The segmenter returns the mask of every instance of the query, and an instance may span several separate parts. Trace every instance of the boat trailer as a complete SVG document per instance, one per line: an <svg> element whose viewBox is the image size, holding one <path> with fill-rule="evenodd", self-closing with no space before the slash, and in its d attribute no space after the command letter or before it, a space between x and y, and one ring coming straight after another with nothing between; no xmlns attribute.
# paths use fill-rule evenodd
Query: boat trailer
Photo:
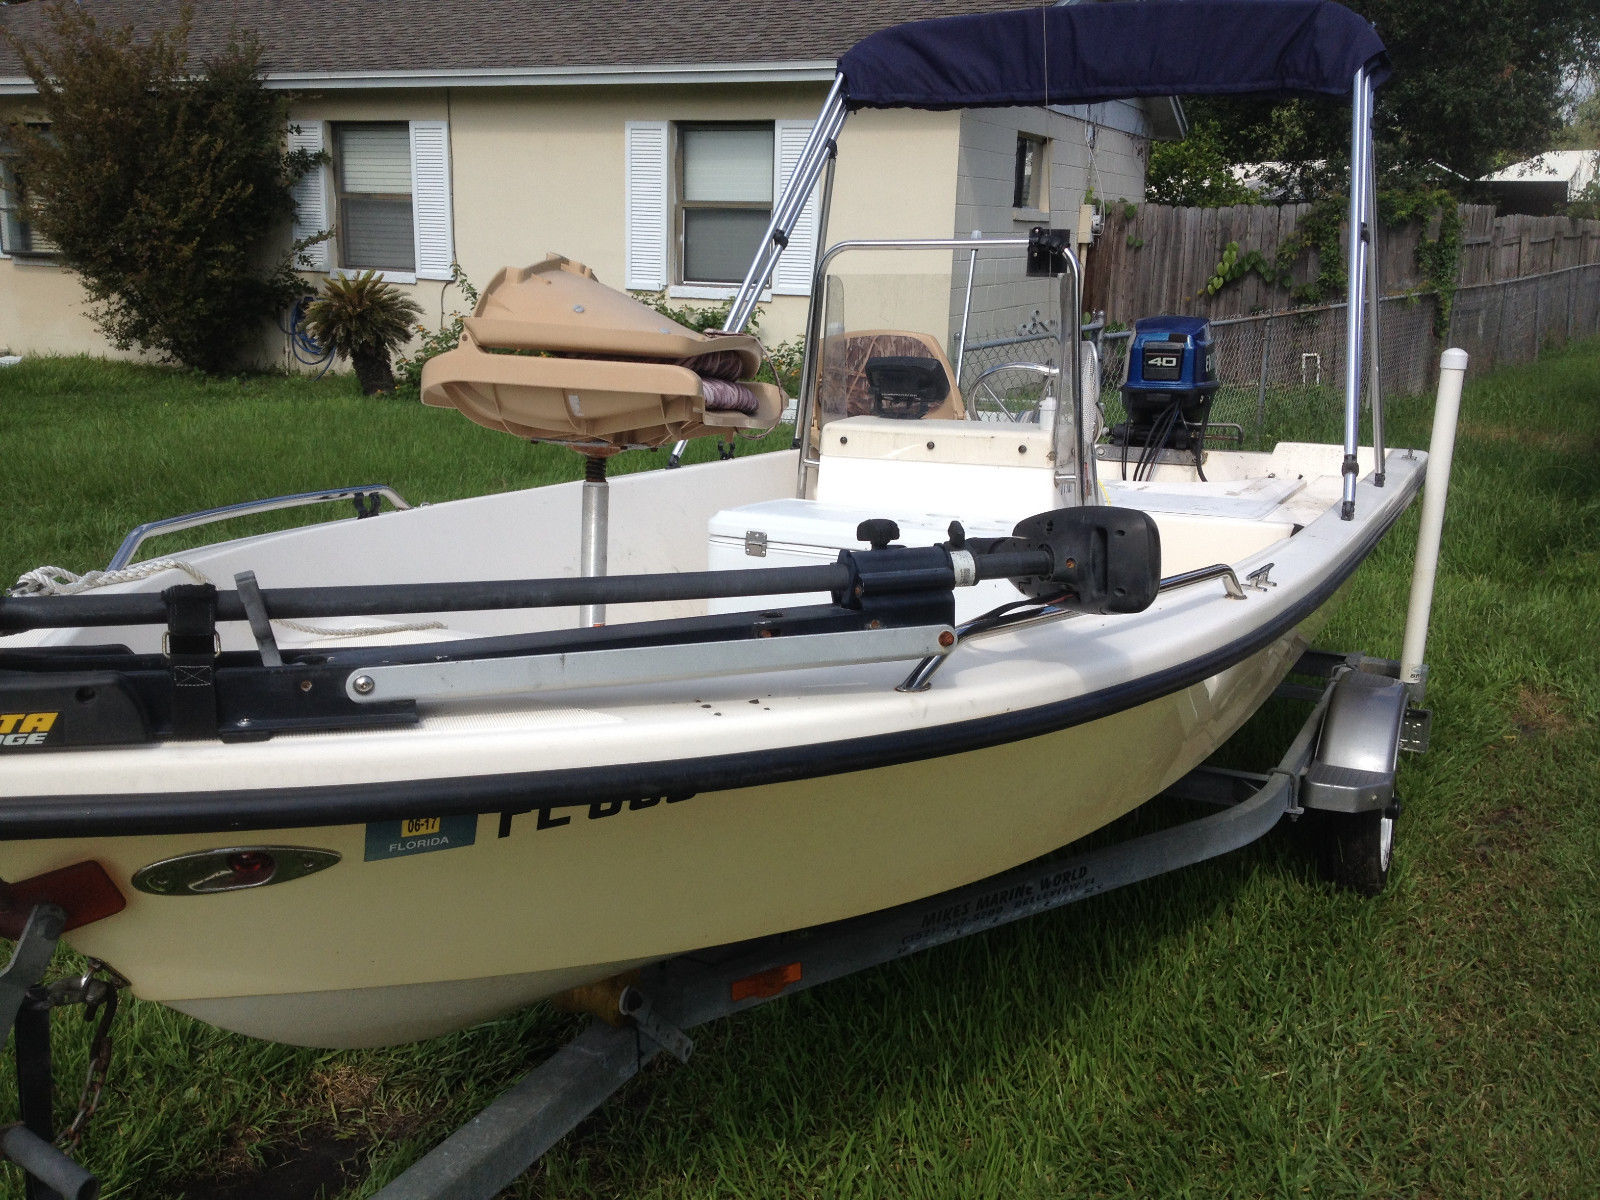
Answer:
<svg viewBox="0 0 1600 1200"><path fill-rule="evenodd" d="M376 1200L489 1200L663 1051L687 1061L694 1027L896 959L1228 853L1263 837L1284 818L1313 821L1322 873L1335 883L1372 896L1386 881L1399 806L1394 782L1399 752L1426 750L1430 719L1421 704L1423 682L1402 680L1400 662L1311 651L1303 655L1274 697L1314 704L1277 766L1261 774L1201 766L1157 796L1195 802L1216 810L1173 826L1078 853L1062 852L972 884L882 912L682 956L582 991L593 1018L582 1032L387 1186ZM90 1073L69 1142L92 1112L110 1049L106 1033L121 980L97 963L81 978L42 982L59 937L73 919L54 903L23 907L15 894L4 897L12 928L21 927L10 962L0 973L0 1030L15 1031L21 1122L0 1130L0 1151L26 1172L28 1200L96 1200L99 1182L54 1143L48 1021L52 1008L82 1003L99 1016Z"/></svg>

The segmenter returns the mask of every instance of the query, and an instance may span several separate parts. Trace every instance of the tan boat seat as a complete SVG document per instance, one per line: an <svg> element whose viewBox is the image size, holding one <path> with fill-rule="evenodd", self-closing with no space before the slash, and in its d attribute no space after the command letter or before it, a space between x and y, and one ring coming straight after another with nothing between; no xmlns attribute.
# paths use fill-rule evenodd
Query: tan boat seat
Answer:
<svg viewBox="0 0 1600 1200"><path fill-rule="evenodd" d="M752 381L763 357L758 341L751 335L707 335L673 322L630 296L601 284L585 265L552 254L538 265L499 271L484 291L458 347L427 362L422 375L422 400L429 405L456 408L478 424L528 439L566 443L592 454L630 447L653 447L677 440L744 429L769 430L779 419L788 399L776 385ZM754 411L717 406L735 393L728 384L738 382L737 402Z"/></svg>

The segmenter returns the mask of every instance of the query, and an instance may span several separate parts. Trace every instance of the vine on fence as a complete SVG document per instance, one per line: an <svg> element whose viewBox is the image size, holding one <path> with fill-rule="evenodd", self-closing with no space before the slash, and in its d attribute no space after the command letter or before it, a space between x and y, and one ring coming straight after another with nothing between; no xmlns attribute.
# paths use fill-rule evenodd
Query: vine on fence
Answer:
<svg viewBox="0 0 1600 1200"><path fill-rule="evenodd" d="M1227 242L1208 280L1205 291L1212 296L1253 272L1271 286L1290 288L1292 303L1304 306L1319 305L1341 296L1349 282L1340 244L1341 229L1347 210L1347 198L1331 193L1314 202L1297 223L1292 233L1280 242L1271 260L1259 250L1242 251L1237 241ZM1422 227L1415 256L1425 281L1421 292L1437 296L1434 333L1442 337L1447 328L1459 273L1462 223L1454 197L1444 190L1381 191L1378 196L1379 225L1397 228L1416 223ZM1309 281L1292 285L1293 268L1307 252L1315 255L1317 272ZM1437 234L1429 236L1429 228L1437 218Z"/></svg>
<svg viewBox="0 0 1600 1200"><path fill-rule="evenodd" d="M1455 293L1459 280L1463 225L1456 199L1443 189L1421 189L1408 192L1391 191L1378 193L1379 220L1394 227L1417 222L1422 228L1416 252L1416 260L1423 273L1425 291L1431 291L1437 298L1433 325L1435 335L1442 338L1447 333ZM1430 239L1427 232L1437 216L1438 234Z"/></svg>

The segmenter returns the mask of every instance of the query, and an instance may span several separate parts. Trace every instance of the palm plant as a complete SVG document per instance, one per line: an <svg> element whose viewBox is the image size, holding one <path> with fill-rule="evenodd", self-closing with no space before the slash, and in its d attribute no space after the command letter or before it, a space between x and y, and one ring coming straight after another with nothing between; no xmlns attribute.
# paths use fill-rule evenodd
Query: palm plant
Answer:
<svg viewBox="0 0 1600 1200"><path fill-rule="evenodd" d="M391 360L395 352L410 339L421 310L417 303L392 285L383 281L375 271L369 270L354 275L329 277L319 296L306 311L306 330L320 343L351 359L363 395L394 391L395 381Z"/></svg>

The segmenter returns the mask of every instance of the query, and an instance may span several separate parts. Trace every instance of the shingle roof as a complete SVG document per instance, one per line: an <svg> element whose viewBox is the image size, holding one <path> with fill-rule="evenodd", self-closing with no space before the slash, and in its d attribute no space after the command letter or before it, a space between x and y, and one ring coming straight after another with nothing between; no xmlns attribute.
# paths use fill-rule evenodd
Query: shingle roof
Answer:
<svg viewBox="0 0 1600 1200"><path fill-rule="evenodd" d="M1020 0L743 0L740 4L655 0L196 0L190 52L200 58L224 46L232 29L250 29L263 42L268 73L525 70L667 64L793 63L832 60L866 34L902 21L957 13L1035 7ZM80 0L82 8L106 28L131 26L141 34L173 24L180 0ZM26 37L48 32L44 1L0 8L0 23ZM14 51L0 38L0 80L23 75Z"/></svg>

